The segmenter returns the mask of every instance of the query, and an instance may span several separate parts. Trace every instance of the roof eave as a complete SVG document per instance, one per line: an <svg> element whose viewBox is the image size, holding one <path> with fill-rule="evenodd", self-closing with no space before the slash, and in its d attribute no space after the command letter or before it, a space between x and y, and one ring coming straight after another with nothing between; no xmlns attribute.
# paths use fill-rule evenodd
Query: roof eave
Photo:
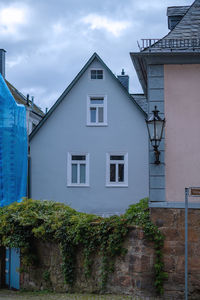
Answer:
<svg viewBox="0 0 200 300"><path fill-rule="evenodd" d="M147 65L150 64L166 64L173 63L171 64L187 63L185 64L192 63L200 63L200 52L196 52L192 50L191 51L183 52L179 50L179 51L174 50L172 53L171 51L165 52L131 52L130 55L137 74L145 95L146 95L147 89ZM182 57L182 62L181 60Z"/></svg>
<svg viewBox="0 0 200 300"><path fill-rule="evenodd" d="M132 62L136 71L139 81L142 87L143 91L146 96L147 93L147 69L145 60L143 55L139 55L142 53L135 53L131 52L130 54Z"/></svg>

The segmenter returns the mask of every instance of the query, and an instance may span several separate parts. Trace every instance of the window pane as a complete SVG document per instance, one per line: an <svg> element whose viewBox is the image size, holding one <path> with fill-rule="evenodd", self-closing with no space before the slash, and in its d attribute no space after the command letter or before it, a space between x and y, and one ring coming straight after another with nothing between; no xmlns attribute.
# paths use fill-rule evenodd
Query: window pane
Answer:
<svg viewBox="0 0 200 300"><path fill-rule="evenodd" d="M90 98L90 103L93 104L103 104L104 98L102 97L92 97L94 98Z"/></svg>
<svg viewBox="0 0 200 300"><path fill-rule="evenodd" d="M72 164L72 175L71 182L73 183L77 183L77 164Z"/></svg>
<svg viewBox="0 0 200 300"><path fill-rule="evenodd" d="M103 113L103 107L99 107L98 110L98 121L99 123L103 123L104 122Z"/></svg>
<svg viewBox="0 0 200 300"><path fill-rule="evenodd" d="M110 158L110 160L124 160L124 156L122 155L111 155Z"/></svg>
<svg viewBox="0 0 200 300"><path fill-rule="evenodd" d="M96 123L96 108L90 108L90 122L92 123Z"/></svg>
<svg viewBox="0 0 200 300"><path fill-rule="evenodd" d="M96 79L96 70L91 70L91 79Z"/></svg>
<svg viewBox="0 0 200 300"><path fill-rule="evenodd" d="M86 181L86 165L84 164L80 164L80 183L85 183Z"/></svg>
<svg viewBox="0 0 200 300"><path fill-rule="evenodd" d="M115 177L116 179L116 165L114 164L110 164L110 182L114 182L116 181Z"/></svg>
<svg viewBox="0 0 200 300"><path fill-rule="evenodd" d="M86 158L86 156L84 155L72 155L72 160L85 160Z"/></svg>
<svg viewBox="0 0 200 300"><path fill-rule="evenodd" d="M97 70L97 79L103 79L103 70Z"/></svg>
<svg viewBox="0 0 200 300"><path fill-rule="evenodd" d="M124 164L119 164L118 167L118 182L124 182Z"/></svg>
<svg viewBox="0 0 200 300"><path fill-rule="evenodd" d="M91 79L103 79L103 70L91 70Z"/></svg>

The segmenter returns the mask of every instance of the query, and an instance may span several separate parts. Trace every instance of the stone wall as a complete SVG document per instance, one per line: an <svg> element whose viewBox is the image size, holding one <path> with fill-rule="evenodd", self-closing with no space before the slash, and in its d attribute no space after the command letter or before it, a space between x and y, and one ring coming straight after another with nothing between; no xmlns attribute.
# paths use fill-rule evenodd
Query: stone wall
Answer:
<svg viewBox="0 0 200 300"><path fill-rule="evenodd" d="M127 254L123 257L116 258L114 273L109 276L106 293L122 294L132 294L145 297L151 295L155 296L154 278L154 251L153 244L145 239L143 231L136 227L132 228L124 245L128 250ZM62 271L62 261L59 248L56 244L37 242L35 246L38 258L39 257L38 266L32 267L27 272L21 273L21 288L30 290L36 290L51 289L55 291L64 292L68 291L69 287L64 282ZM100 265L101 261L98 255L93 258L95 262L92 271L91 278L86 280L83 271L83 257L81 251L77 255L77 278L73 290L80 293L83 292L96 293L100 292Z"/></svg>
<svg viewBox="0 0 200 300"><path fill-rule="evenodd" d="M156 299L154 284L154 270L153 266L155 262L154 245L145 239L143 231L135 226L131 230L126 240L124 245L128 250L127 254L123 257L116 258L115 269L114 273L109 277L107 287L107 293L128 294L141 297L141 299ZM151 208L151 216L152 220L160 229L166 237L164 245L164 256L165 270L169 276L164 285L165 294L160 299L175 299L179 300L184 299L184 252L185 248L184 241L184 209ZM62 271L62 261L58 245L48 243L36 242L36 249L39 260L38 267L33 267L26 273L21 273L21 288L38 290L45 289L49 289L66 292L70 289L64 282ZM188 251L189 263L189 299L200 299L200 209L189 209L189 229L188 233L189 247ZM100 265L100 259L98 255L94 258L95 263L92 270L92 275L90 279L86 280L84 276L83 267L83 259L81 249L77 255L77 278L74 287L74 291L95 293L99 293L100 275L99 267Z"/></svg>
<svg viewBox="0 0 200 300"><path fill-rule="evenodd" d="M185 209L151 208L151 216L152 220L159 228L165 236L164 251L164 256L165 270L169 276L164 285L165 292L164 299L168 297L170 299L184 299L185 279ZM188 268L189 280L188 284L189 294L189 299L200 299L200 209L189 209L188 220Z"/></svg>

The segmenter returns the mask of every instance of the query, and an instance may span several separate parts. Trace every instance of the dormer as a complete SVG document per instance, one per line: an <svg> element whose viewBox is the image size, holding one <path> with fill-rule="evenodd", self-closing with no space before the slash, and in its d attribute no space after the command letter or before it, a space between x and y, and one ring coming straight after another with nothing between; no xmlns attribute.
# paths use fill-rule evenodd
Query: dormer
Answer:
<svg viewBox="0 0 200 300"><path fill-rule="evenodd" d="M174 29L174 28L179 22L183 17L187 11L190 7L191 6L172 6L174 7L169 7L167 8L168 24L168 29L170 30Z"/></svg>

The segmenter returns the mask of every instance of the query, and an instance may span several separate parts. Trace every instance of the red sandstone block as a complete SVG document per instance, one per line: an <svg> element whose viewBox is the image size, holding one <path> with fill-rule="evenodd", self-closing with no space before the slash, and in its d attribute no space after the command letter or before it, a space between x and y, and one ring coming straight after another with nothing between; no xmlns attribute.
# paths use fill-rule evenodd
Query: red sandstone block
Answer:
<svg viewBox="0 0 200 300"><path fill-rule="evenodd" d="M164 255L171 255L175 256L184 255L185 251L185 244L183 242L175 241L166 241L165 239L163 251Z"/></svg>
<svg viewBox="0 0 200 300"><path fill-rule="evenodd" d="M190 209L188 215L188 225L194 227L192 226L197 226L199 229L200 223L200 210L198 209Z"/></svg>
<svg viewBox="0 0 200 300"><path fill-rule="evenodd" d="M151 271L150 258L151 257L147 256L143 255L141 258L141 271L143 272L147 272Z"/></svg>
<svg viewBox="0 0 200 300"><path fill-rule="evenodd" d="M166 226L170 224L170 226L173 226L174 220L174 209L151 208L150 213L151 219L154 224L158 225L160 224L156 224L158 220L162 220L163 224L163 226Z"/></svg>
<svg viewBox="0 0 200 300"><path fill-rule="evenodd" d="M167 282L172 285L175 284L184 284L184 279L185 277L184 272L172 272L174 273L170 273L169 272L167 281L164 282Z"/></svg>
<svg viewBox="0 0 200 300"><path fill-rule="evenodd" d="M176 271L179 272L184 272L185 268L185 257L183 254L181 257L180 255L177 259Z"/></svg>
<svg viewBox="0 0 200 300"><path fill-rule="evenodd" d="M193 273L194 272L200 272L200 257L198 256L191 256L193 257L188 257L188 271Z"/></svg>
<svg viewBox="0 0 200 300"><path fill-rule="evenodd" d="M174 256L170 256L164 255L163 259L164 263L164 271L167 272L175 272L176 268L176 258Z"/></svg>
<svg viewBox="0 0 200 300"><path fill-rule="evenodd" d="M159 229L161 230L160 231L164 234L166 242L167 241L175 241L180 240L178 241L182 240L180 238L180 232L176 229L178 228L163 227Z"/></svg>
<svg viewBox="0 0 200 300"><path fill-rule="evenodd" d="M188 242L199 242L199 235L197 231L196 232L195 228L193 228L189 227L188 230ZM180 231L180 238L181 240L185 240L185 230L183 229L181 230Z"/></svg>
<svg viewBox="0 0 200 300"><path fill-rule="evenodd" d="M190 257L193 256L200 256L200 243L198 242L189 242L188 245L188 254Z"/></svg>

